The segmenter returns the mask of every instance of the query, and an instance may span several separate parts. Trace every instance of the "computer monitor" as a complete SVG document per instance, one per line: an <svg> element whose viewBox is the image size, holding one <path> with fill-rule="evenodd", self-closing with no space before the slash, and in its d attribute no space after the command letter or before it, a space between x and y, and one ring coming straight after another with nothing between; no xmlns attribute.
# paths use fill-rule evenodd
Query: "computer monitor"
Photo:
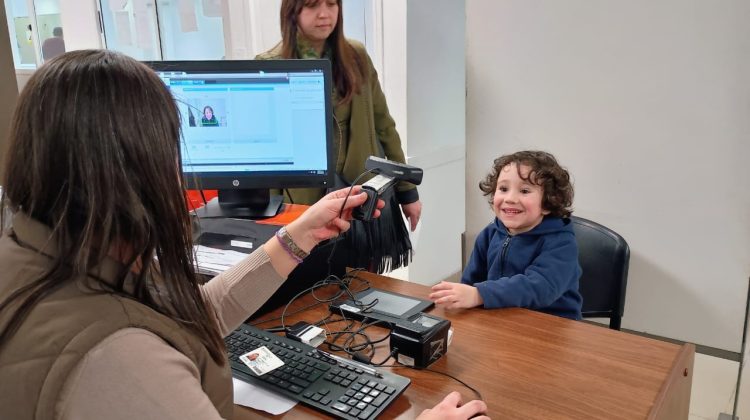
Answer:
<svg viewBox="0 0 750 420"><path fill-rule="evenodd" d="M180 112L183 138L181 144L182 169L190 189L218 189L218 197L196 212L202 217L229 217L258 218L274 216L280 208L283 197L270 195L269 190L302 187L326 188L332 185L334 177L331 94L332 90L330 61L326 60L259 60L227 61L170 61L148 62L173 94Z"/></svg>

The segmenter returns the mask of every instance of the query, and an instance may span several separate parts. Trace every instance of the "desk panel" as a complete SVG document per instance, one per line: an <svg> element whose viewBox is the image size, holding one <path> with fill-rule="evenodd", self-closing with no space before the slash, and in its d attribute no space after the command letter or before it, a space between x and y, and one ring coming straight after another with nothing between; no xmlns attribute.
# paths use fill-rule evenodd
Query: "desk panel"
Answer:
<svg viewBox="0 0 750 420"><path fill-rule="evenodd" d="M429 313L451 320L454 331L453 340L446 355L428 368L453 375L477 389L488 404L490 417L498 419L680 419L688 417L694 350L691 344L681 346L519 308L488 310L483 309L449 310L434 308ZM470 390L448 377L425 370L419 371L402 367L392 369L395 373L412 378L412 383L402 396L385 411L384 418L414 418L424 409L432 407L451 391L458 390L466 401L476 398ZM372 286L427 299L429 287L367 273L362 273ZM302 320L313 322L320 319L329 312L324 304L287 318L287 325ZM298 404L294 409L279 417L287 419L318 417L325 418L322 414ZM268 417L249 409L237 407L237 418ZM390 352L387 341L379 344L373 360L380 361ZM366 330L373 340L382 337L388 332L384 329L373 327ZM315 302L309 295L290 306L290 310ZM279 316L280 308L270 313L268 317ZM259 326L270 327L279 323L270 322Z"/></svg>

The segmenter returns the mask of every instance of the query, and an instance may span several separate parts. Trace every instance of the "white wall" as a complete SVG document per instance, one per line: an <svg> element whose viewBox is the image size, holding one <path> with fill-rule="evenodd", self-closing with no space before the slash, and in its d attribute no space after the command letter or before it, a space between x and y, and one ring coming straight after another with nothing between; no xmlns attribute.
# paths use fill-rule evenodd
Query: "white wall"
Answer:
<svg viewBox="0 0 750 420"><path fill-rule="evenodd" d="M467 228L470 244L492 215L475 185L499 154L533 147L550 151L573 172L576 187L575 214L597 221L621 233L629 243L632 254L623 327L739 352L750 263L750 193L746 168L750 150L750 24L750 2L739 0L708 2L698 0L570 1L540 0L474 0L467 3Z"/></svg>
<svg viewBox="0 0 750 420"><path fill-rule="evenodd" d="M407 111L407 44L404 40L406 39L407 21L407 2L400 0L382 0L382 26L380 34L382 38L382 57L383 67L379 74L383 90L388 104L389 110L396 123L407 157L408 155L408 128L406 115Z"/></svg>
<svg viewBox="0 0 750 420"><path fill-rule="evenodd" d="M406 150L409 163L424 169L424 180L419 189L423 207L421 226L413 264L409 268L409 280L425 284L434 284L442 280L458 276L461 270L461 236L465 228L465 210L464 193L466 116L465 83L465 18L466 2L462 0L409 0L407 4L406 41L406 92L408 125L407 130L408 140ZM393 44L384 44L389 48Z"/></svg>

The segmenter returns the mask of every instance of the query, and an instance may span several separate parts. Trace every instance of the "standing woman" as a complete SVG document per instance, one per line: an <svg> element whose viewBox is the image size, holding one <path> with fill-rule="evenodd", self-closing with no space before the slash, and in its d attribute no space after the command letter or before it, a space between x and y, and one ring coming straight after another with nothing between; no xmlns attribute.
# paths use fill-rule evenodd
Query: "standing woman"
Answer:
<svg viewBox="0 0 750 420"><path fill-rule="evenodd" d="M334 135L335 139L336 173L346 185L351 184L364 170L364 163L369 156L373 155L404 163L405 159L395 122L389 113L385 97L379 83L376 71L369 56L361 43L344 38L342 4L341 0L282 0L280 13L282 41L272 49L255 57L259 59L293 59L326 58L332 62L334 88L333 95L335 120ZM414 231L420 218L422 206L415 186L405 182L397 183L395 196ZM289 189L286 198L290 201L301 204L311 204L324 195L320 189Z"/></svg>

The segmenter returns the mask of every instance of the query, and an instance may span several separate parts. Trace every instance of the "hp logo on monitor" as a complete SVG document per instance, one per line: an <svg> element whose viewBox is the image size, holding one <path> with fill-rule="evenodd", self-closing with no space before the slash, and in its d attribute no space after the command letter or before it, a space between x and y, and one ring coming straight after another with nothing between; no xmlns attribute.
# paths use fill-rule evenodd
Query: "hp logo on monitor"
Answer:
<svg viewBox="0 0 750 420"><path fill-rule="evenodd" d="M232 181L232 185L235 187L238 187L240 184L239 180L236 180L236 179Z"/></svg>

